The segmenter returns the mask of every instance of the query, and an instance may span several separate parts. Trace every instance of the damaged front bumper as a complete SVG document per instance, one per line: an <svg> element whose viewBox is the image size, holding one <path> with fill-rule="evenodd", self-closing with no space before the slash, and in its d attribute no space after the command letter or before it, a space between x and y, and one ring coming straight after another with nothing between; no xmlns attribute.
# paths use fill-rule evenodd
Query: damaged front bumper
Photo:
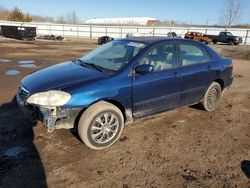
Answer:
<svg viewBox="0 0 250 188"><path fill-rule="evenodd" d="M31 120L32 122L41 121L45 127L47 127L49 132L51 132L55 129L70 129L75 127L75 123L78 116L78 115L82 109L80 108L63 109L59 107L47 108L39 106L34 106L27 103L21 100L18 96L16 98L19 105L19 106L27 119Z"/></svg>
<svg viewBox="0 0 250 188"><path fill-rule="evenodd" d="M53 131L55 129L70 129L75 127L75 122L79 113L80 113L81 109L76 108L74 109L62 109L58 107L52 108L46 108L38 107L40 112L42 115L42 119L38 119L43 122L43 126L44 124L48 129L49 132Z"/></svg>

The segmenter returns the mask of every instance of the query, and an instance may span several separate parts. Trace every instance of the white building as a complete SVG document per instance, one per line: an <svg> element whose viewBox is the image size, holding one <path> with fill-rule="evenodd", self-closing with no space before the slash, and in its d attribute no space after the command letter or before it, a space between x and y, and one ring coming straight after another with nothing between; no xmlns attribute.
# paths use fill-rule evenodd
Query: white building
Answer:
<svg viewBox="0 0 250 188"><path fill-rule="evenodd" d="M139 25L148 26L156 24L158 22L160 22L157 19L149 17L136 17L132 18L100 18L90 19L84 22L87 24L98 25Z"/></svg>

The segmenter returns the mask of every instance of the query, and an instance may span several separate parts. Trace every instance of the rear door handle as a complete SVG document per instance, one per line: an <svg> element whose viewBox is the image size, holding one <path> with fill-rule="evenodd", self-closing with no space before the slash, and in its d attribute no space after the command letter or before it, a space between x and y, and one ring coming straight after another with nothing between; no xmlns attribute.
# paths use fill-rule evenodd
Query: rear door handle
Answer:
<svg viewBox="0 0 250 188"><path fill-rule="evenodd" d="M175 71L177 72L174 72L174 77L180 77L180 76L179 72Z"/></svg>

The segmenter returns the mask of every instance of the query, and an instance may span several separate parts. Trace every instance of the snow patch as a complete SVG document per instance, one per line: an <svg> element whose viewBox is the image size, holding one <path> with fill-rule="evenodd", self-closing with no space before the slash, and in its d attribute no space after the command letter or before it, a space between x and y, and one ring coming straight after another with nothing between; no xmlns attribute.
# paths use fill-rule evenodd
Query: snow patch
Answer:
<svg viewBox="0 0 250 188"><path fill-rule="evenodd" d="M37 66L34 64L22 64L18 66L20 67L29 68L33 68Z"/></svg>
<svg viewBox="0 0 250 188"><path fill-rule="evenodd" d="M5 75L12 76L20 74L21 72L17 70L7 70L9 71L5 71Z"/></svg>
<svg viewBox="0 0 250 188"><path fill-rule="evenodd" d="M23 61L18 61L19 64L34 64L36 62L32 60L21 60Z"/></svg>
<svg viewBox="0 0 250 188"><path fill-rule="evenodd" d="M36 62L32 60L22 60L24 61L20 61L18 62L19 66L19 67L30 68L35 68L36 66L34 63Z"/></svg>
<svg viewBox="0 0 250 188"><path fill-rule="evenodd" d="M12 61L8 59L7 59L0 59L0 62L3 63L8 63Z"/></svg>

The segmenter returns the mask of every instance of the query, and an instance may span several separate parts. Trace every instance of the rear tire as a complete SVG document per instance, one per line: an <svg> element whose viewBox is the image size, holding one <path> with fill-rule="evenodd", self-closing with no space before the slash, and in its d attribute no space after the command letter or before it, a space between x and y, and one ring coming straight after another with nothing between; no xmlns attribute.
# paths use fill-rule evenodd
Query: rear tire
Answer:
<svg viewBox="0 0 250 188"><path fill-rule="evenodd" d="M78 133L81 139L85 144L88 147L95 150L100 150L108 147L115 143L119 138L122 132L124 125L124 118L122 112L115 106L105 101L101 101L93 105L86 109L80 118L78 125Z"/></svg>
<svg viewBox="0 0 250 188"><path fill-rule="evenodd" d="M220 84L216 83L218 82L213 82L208 88L201 103L201 104L205 110L210 112L211 111L216 110L214 109L218 106L220 97L221 95L221 88Z"/></svg>

